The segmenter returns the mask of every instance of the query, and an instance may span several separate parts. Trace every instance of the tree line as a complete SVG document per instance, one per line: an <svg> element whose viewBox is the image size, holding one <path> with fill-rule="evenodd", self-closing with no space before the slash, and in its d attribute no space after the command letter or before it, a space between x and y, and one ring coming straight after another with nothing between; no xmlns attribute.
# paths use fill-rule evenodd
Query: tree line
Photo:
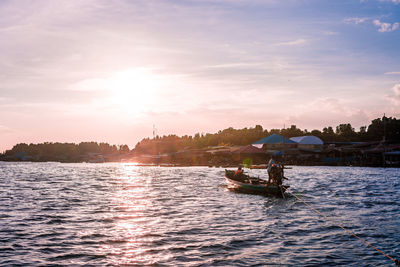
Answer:
<svg viewBox="0 0 400 267"><path fill-rule="evenodd" d="M372 120L371 124L367 126L363 126L357 131L352 127L350 123L343 124L339 124L335 129L331 126L325 127L321 130L300 130L295 124L287 128L266 130L261 125L257 125L253 128L234 129L231 127L217 132L213 134L209 133L204 134L197 133L193 136L184 135L180 137L176 135L171 135L157 136L154 138L144 138L134 147L134 152L140 154L158 154L174 152L184 149L199 149L214 146L218 146L247 145L272 134L278 134L288 138L309 135L317 136L325 142L360 142L379 141L385 139L391 141L400 141L400 120L390 117L385 117Z"/></svg>
<svg viewBox="0 0 400 267"><path fill-rule="evenodd" d="M117 146L106 143L88 142L82 142L78 144L73 143L45 142L46 143L32 144L20 143L16 145L11 149L6 151L2 154L0 154L0 159L5 159L26 158L35 161L54 161L75 162L79 162L85 159L88 154L117 155L129 153L130 151L129 147L126 145Z"/></svg>

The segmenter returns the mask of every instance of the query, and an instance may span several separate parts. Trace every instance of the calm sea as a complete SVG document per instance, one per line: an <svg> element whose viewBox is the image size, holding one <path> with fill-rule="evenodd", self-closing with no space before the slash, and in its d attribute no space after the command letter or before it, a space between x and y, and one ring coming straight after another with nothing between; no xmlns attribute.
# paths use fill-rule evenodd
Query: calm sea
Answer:
<svg viewBox="0 0 400 267"><path fill-rule="evenodd" d="M138 167L132 164L72 164L50 163L0 163L0 266L42 266L51 265L80 266L126 265L141 266L322 266L393 266L392 262L354 237L328 222L294 197L283 199L236 193L226 190L223 169L202 167L172 168L156 167ZM400 169L341 167L294 167L286 172L292 192L391 256L400 258ZM265 176L265 170L250 170L251 175Z"/></svg>

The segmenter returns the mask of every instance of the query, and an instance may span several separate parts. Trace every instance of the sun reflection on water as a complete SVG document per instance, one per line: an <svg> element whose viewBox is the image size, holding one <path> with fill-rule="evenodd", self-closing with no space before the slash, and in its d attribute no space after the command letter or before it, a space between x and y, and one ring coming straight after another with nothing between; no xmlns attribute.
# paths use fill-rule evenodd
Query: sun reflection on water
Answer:
<svg viewBox="0 0 400 267"><path fill-rule="evenodd" d="M155 193L152 186L153 175L149 175L149 170L143 171L143 167L139 167L133 164L121 164L120 175L115 178L118 182L118 189L113 196L112 203L115 211L110 215L113 222L113 227L110 231L112 239L106 242L101 249L106 250L113 264L119 265L142 264L154 264L162 258L165 260L170 257L166 252L164 255L162 246L156 249L154 244L158 242L161 236L157 234L157 226L160 220L159 218L153 215L154 208L152 201L152 197ZM160 257L163 253L164 257Z"/></svg>

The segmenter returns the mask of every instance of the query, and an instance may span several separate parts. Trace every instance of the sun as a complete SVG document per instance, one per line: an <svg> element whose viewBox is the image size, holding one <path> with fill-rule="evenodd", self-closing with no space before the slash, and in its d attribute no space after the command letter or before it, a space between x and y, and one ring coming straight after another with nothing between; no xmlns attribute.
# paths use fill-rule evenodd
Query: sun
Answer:
<svg viewBox="0 0 400 267"><path fill-rule="evenodd" d="M158 77L152 73L149 69L141 68L139 69L132 69L123 71L116 73L109 78L107 82L107 87L110 94L110 99L112 103L127 112L132 113L144 112L151 109L155 102L156 98L156 93L160 85Z"/></svg>

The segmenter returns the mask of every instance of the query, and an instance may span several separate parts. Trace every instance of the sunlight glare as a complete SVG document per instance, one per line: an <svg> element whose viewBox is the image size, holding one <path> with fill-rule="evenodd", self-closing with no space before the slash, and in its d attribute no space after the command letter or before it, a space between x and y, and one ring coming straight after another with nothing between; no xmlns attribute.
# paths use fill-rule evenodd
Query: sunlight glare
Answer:
<svg viewBox="0 0 400 267"><path fill-rule="evenodd" d="M155 102L156 93L159 86L159 79L149 69L141 68L139 69L132 69L116 73L108 80L108 88L111 94L111 100L113 104L117 105L125 111L131 113L142 112L151 109L151 107Z"/></svg>

